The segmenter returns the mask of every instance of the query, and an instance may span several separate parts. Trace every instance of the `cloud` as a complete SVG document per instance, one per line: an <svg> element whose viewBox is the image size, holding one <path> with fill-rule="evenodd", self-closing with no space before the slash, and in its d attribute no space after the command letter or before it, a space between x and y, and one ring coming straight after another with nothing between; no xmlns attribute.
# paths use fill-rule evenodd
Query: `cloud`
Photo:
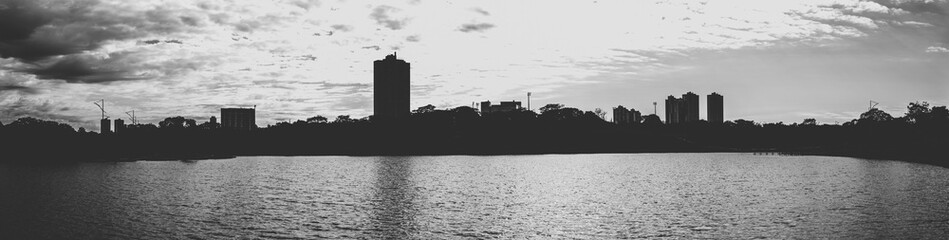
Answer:
<svg viewBox="0 0 949 240"><path fill-rule="evenodd" d="M478 23L476 24L464 24L457 30L464 32L482 32L488 29L495 27L495 25L488 23Z"/></svg>
<svg viewBox="0 0 949 240"><path fill-rule="evenodd" d="M930 46L925 51L925 52L930 53L949 53L949 49L945 48L946 47Z"/></svg>
<svg viewBox="0 0 949 240"><path fill-rule="evenodd" d="M336 25L332 25L331 28L333 28L335 30L345 32L349 32L353 30L353 27L349 25L344 25L338 24Z"/></svg>
<svg viewBox="0 0 949 240"><path fill-rule="evenodd" d="M48 100L41 102L24 98L20 98L0 108L0 121L11 122L19 118L26 117L32 117L40 119L50 120L75 125L80 125L86 122L81 117L62 114L58 112L68 108L59 107Z"/></svg>
<svg viewBox="0 0 949 240"><path fill-rule="evenodd" d="M63 80L69 83L106 83L116 81L141 80L150 78L148 76L132 74L132 70L128 69L120 63L128 55L118 54L113 54L105 59L100 59L96 57L87 55L72 55L63 57L52 62L44 66L34 67L20 70L18 71L35 75L39 79L44 79Z"/></svg>
<svg viewBox="0 0 949 240"><path fill-rule="evenodd" d="M148 40L141 42L147 44L152 45L164 42L165 43L183 44L183 42L179 40L174 40L167 40L163 41L159 40Z"/></svg>
<svg viewBox="0 0 949 240"><path fill-rule="evenodd" d="M487 16L491 14L487 11L483 9L479 8L473 8L472 11L473 11L480 14Z"/></svg>
<svg viewBox="0 0 949 240"><path fill-rule="evenodd" d="M29 87L16 85L0 85L0 92L9 91L16 91L27 94L38 94L39 92L37 89Z"/></svg>
<svg viewBox="0 0 949 240"><path fill-rule="evenodd" d="M390 15L401 11L400 9L390 6L382 5L377 7L376 7L370 15L371 18L375 20L377 24L381 25L393 30L398 30L403 28L407 24L408 20L407 18L396 18Z"/></svg>

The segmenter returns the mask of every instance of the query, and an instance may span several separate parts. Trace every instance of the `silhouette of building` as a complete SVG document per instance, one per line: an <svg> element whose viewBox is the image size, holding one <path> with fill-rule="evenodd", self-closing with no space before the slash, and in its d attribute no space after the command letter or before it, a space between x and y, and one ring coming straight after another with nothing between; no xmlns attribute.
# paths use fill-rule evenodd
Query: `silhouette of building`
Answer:
<svg viewBox="0 0 949 240"><path fill-rule="evenodd" d="M630 108L630 121L633 123L641 123L643 120L643 118L640 112L634 109Z"/></svg>
<svg viewBox="0 0 949 240"><path fill-rule="evenodd" d="M723 96L714 92L707 96L707 118L708 122L713 123L720 124L724 122L723 113Z"/></svg>
<svg viewBox="0 0 949 240"><path fill-rule="evenodd" d="M682 99L678 99L670 95L665 101L665 116L666 124L676 124L680 123L680 108Z"/></svg>
<svg viewBox="0 0 949 240"><path fill-rule="evenodd" d="M221 127L226 129L249 130L256 128L255 119L255 108L221 108Z"/></svg>
<svg viewBox="0 0 949 240"><path fill-rule="evenodd" d="M629 124L631 120L630 117L630 111L621 105L617 106L619 107L614 107L613 110L613 122L616 124Z"/></svg>
<svg viewBox="0 0 949 240"><path fill-rule="evenodd" d="M492 105L490 101L484 101L480 103L481 109L482 114L488 113L503 112L510 112L518 110L522 108L521 102L517 101L501 101L499 105Z"/></svg>
<svg viewBox="0 0 949 240"><path fill-rule="evenodd" d="M640 112L636 110L631 108L627 109L621 105L613 109L613 119L614 123L619 124L641 123L643 119Z"/></svg>
<svg viewBox="0 0 949 240"><path fill-rule="evenodd" d="M699 122L699 96L691 92L687 92L689 93L683 94L681 98L676 98L673 96L668 96L666 100L666 124L674 124L694 122Z"/></svg>
<svg viewBox="0 0 949 240"><path fill-rule="evenodd" d="M691 92L686 92L688 93L682 95L683 103L682 101L684 112L684 123L698 122L700 118L699 111L699 107L700 105L699 100L699 96Z"/></svg>
<svg viewBox="0 0 949 240"><path fill-rule="evenodd" d="M100 120L100 133L110 133L111 131L111 123L110 119L106 118L104 118Z"/></svg>
<svg viewBox="0 0 949 240"><path fill-rule="evenodd" d="M212 124L217 124L217 118L215 116L211 116L209 122Z"/></svg>
<svg viewBox="0 0 949 240"><path fill-rule="evenodd" d="M114 132L119 133L119 132L123 132L126 128L126 126L123 119L117 119L115 120L114 121Z"/></svg>
<svg viewBox="0 0 949 240"><path fill-rule="evenodd" d="M378 60L374 61L374 120L385 121L394 121L407 119L410 115L410 63L397 58L396 53L387 56L382 60Z"/></svg>

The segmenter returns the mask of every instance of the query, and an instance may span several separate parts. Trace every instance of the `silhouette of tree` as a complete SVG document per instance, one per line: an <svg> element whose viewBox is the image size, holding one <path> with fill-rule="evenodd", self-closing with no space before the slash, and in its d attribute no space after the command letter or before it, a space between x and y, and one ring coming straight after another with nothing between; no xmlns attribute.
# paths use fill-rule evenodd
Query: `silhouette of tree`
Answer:
<svg viewBox="0 0 949 240"><path fill-rule="evenodd" d="M550 121L550 120L554 121L571 120L579 120L584 114L584 112L578 109L574 108L559 108L555 109L547 109L546 111L542 111L541 115L538 117L541 119Z"/></svg>
<svg viewBox="0 0 949 240"><path fill-rule="evenodd" d="M554 110L558 110L564 107L564 105L562 104L546 104L546 105L542 107L539 109L541 113L542 114L544 114L546 112Z"/></svg>
<svg viewBox="0 0 949 240"><path fill-rule="evenodd" d="M736 127L748 128L759 127L760 125L754 122L754 121L742 119L738 119L734 121Z"/></svg>
<svg viewBox="0 0 949 240"><path fill-rule="evenodd" d="M337 123L350 123L355 121L349 117L351 116L347 115L340 115L332 122Z"/></svg>
<svg viewBox="0 0 949 240"><path fill-rule="evenodd" d="M411 111L415 114L421 114L433 112L436 110L435 106L434 106L430 104L423 106L418 108L418 109Z"/></svg>
<svg viewBox="0 0 949 240"><path fill-rule="evenodd" d="M884 122L893 120L893 117L889 114L881 110L876 108L873 108L860 115L859 122L871 121L874 122Z"/></svg>
<svg viewBox="0 0 949 240"><path fill-rule="evenodd" d="M605 117L607 113L600 108L595 108L595 110L593 112L595 115L601 119L604 119L605 121Z"/></svg>
<svg viewBox="0 0 949 240"><path fill-rule="evenodd" d="M320 115L316 115L318 116L311 117L306 119L306 122L309 123L316 123L318 124L327 123L328 119L327 118Z"/></svg>
<svg viewBox="0 0 949 240"><path fill-rule="evenodd" d="M907 113L905 114L908 122L915 123L922 121L925 121L931 111L930 106L928 102L923 101L922 103L918 102L911 102L907 107Z"/></svg>
<svg viewBox="0 0 949 240"><path fill-rule="evenodd" d="M937 107L933 107L930 112L929 114L932 121L939 123L945 123L949 122L949 111L946 106L941 106Z"/></svg>
<svg viewBox="0 0 949 240"><path fill-rule="evenodd" d="M159 122L159 128L191 128L196 126L196 123L194 119L187 119L180 116L166 118Z"/></svg>
<svg viewBox="0 0 949 240"><path fill-rule="evenodd" d="M817 123L816 119L812 118L807 118L806 120L805 118L801 124L801 125L806 126L813 126L817 125Z"/></svg>
<svg viewBox="0 0 949 240"><path fill-rule="evenodd" d="M77 131L79 133L85 133L87 132L85 128L84 127L80 127Z"/></svg>
<svg viewBox="0 0 949 240"><path fill-rule="evenodd" d="M661 120L657 115L653 114L650 114L643 117L643 125L651 127L661 126L663 124Z"/></svg>

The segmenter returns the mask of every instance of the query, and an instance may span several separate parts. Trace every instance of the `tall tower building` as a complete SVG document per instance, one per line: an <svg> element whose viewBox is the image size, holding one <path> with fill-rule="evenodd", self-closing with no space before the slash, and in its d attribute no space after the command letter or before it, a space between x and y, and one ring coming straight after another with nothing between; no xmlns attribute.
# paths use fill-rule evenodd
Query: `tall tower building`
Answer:
<svg viewBox="0 0 949 240"><path fill-rule="evenodd" d="M397 58L396 54L387 55L383 60L374 60L374 120L383 121L395 121L407 119L410 114L410 63Z"/></svg>
<svg viewBox="0 0 949 240"><path fill-rule="evenodd" d="M723 113L723 96L714 92L707 96L707 118L708 122L715 124L720 124L724 122Z"/></svg>
<svg viewBox="0 0 949 240"><path fill-rule="evenodd" d="M699 96L691 92L686 92L688 93L682 95L682 101L683 107L682 105L683 111L679 114L684 114L681 117L685 123L698 122L699 120Z"/></svg>
<svg viewBox="0 0 949 240"><path fill-rule="evenodd" d="M666 124L675 124L679 122L678 119L679 113L678 115L679 110L678 106L679 99L675 98L676 97L669 95L665 101L665 116Z"/></svg>

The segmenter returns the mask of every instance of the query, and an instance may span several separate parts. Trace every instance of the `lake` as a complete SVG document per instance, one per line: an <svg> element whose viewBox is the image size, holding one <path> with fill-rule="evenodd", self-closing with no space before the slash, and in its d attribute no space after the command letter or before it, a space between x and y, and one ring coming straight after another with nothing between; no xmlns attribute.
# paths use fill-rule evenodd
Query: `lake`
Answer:
<svg viewBox="0 0 949 240"><path fill-rule="evenodd" d="M376 157L241 157L225 160L101 163L48 166L0 166L0 239L119 239L140 238L153 239L184 238L207 239L257 238L292 239L337 238L443 239L448 238L582 238L586 239L623 238L858 238L944 239L949 233L949 168L902 162L836 157L758 155L742 153L699 153L691 154L590 154L568 155Z"/></svg>

